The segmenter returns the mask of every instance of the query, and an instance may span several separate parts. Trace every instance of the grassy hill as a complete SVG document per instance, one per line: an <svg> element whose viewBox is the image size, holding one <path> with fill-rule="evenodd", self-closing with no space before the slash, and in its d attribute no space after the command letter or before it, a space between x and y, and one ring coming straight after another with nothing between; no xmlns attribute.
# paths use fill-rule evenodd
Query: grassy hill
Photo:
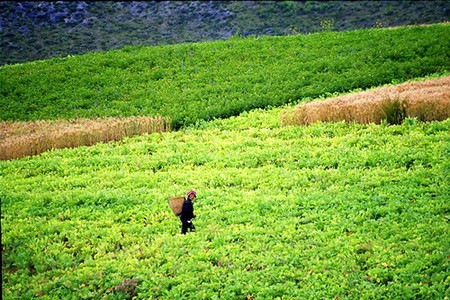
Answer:
<svg viewBox="0 0 450 300"><path fill-rule="evenodd" d="M130 47L120 50L0 67L0 108L2 120L64 119L99 116L162 115L170 117L178 130L164 133L154 133L89 147L49 151L38 156L0 162L0 181L2 256L2 299L26 299L38 297L46 299L332 299L445 299L450 297L449 267L450 231L449 184L450 120L423 122L410 118L399 124L316 123L306 126L282 126L281 117L294 112L296 108L287 104L429 75L449 74L449 60L449 25L439 25L323 33L304 36L235 38L228 41L147 47ZM197 232L180 236L180 222L172 213L167 202L169 197L184 195L189 189L196 189L199 195L195 205Z"/></svg>
<svg viewBox="0 0 450 300"><path fill-rule="evenodd" d="M64 1L54 2L0 1L0 65L18 63L53 57L62 57L94 51L102 51L116 49L131 45L157 45L218 40L228 39L232 36L246 36L287 35L301 33L306 34L329 29L339 31L366 28L426 24L449 21L450 4L444 0L432 1L150 1L117 2L111 1Z"/></svg>
<svg viewBox="0 0 450 300"><path fill-rule="evenodd" d="M281 37L239 38L222 41L149 47L129 47L119 50L0 67L0 120L31 120L65 118L121 116L154 116L161 115L171 118L174 128L195 123L199 120L208 120L236 115L249 109L293 103L328 95L373 87L392 82L400 82L450 70L450 39L444 38L450 36L450 24L437 24L429 26L414 26L391 29L377 29L322 33Z"/></svg>
<svg viewBox="0 0 450 300"><path fill-rule="evenodd" d="M280 127L281 109L257 110L224 120L218 120L175 132L129 138L121 142L47 152L38 157L0 162L2 227L2 299L41 297L45 298L146 299L299 299L363 298L368 299L444 299L449 296L448 263L450 244L449 172L450 121L420 123L411 118L401 125L364 125L341 123L318 123L303 127ZM194 187L199 195L195 205L197 231L181 237L179 221L170 210L167 201L169 197L182 195Z"/></svg>

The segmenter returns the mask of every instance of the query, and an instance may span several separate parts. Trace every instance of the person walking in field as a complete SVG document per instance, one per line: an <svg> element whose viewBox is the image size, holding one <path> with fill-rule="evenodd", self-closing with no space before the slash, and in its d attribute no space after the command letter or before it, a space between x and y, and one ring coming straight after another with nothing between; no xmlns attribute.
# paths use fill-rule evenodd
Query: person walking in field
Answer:
<svg viewBox="0 0 450 300"><path fill-rule="evenodd" d="M188 230L189 228L191 232L195 231L195 227L193 223L192 224L192 219L196 217L194 213L193 201L196 197L197 195L196 191L192 190L187 193L187 197L184 202L183 204L182 211L180 217L180 219L182 223L182 229L181 233L186 234Z"/></svg>

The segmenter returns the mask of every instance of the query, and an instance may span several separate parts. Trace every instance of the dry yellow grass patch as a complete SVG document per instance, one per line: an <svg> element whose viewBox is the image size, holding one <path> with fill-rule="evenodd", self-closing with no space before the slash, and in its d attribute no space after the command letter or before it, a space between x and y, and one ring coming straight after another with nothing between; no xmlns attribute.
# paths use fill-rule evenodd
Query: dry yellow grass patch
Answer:
<svg viewBox="0 0 450 300"><path fill-rule="evenodd" d="M282 115L282 121L283 125L303 125L313 123L318 121L327 122L335 122L344 120L350 122L356 122L365 124L370 123L379 123L386 119L389 123L393 113L401 118L409 117L418 119L422 121L444 120L450 117L450 76L423 81L405 83L394 86L387 86L372 90L340 96L321 101L316 101L307 103L300 105L292 111L286 112Z"/></svg>
<svg viewBox="0 0 450 300"><path fill-rule="evenodd" d="M4 160L39 154L50 149L69 148L83 146L89 146L101 142L117 141L127 136L132 136L146 133L170 131L170 120L162 117L127 117L129 118L85 119L50 121L20 122L0 122L0 159Z"/></svg>

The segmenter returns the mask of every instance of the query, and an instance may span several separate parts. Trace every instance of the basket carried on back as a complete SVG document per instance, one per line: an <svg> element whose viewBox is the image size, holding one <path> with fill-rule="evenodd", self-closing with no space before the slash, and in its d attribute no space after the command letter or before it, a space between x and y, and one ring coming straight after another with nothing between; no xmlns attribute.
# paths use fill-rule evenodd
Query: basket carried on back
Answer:
<svg viewBox="0 0 450 300"><path fill-rule="evenodd" d="M184 197L173 197L168 200L168 202L174 214L177 216L181 215L182 210L185 199Z"/></svg>

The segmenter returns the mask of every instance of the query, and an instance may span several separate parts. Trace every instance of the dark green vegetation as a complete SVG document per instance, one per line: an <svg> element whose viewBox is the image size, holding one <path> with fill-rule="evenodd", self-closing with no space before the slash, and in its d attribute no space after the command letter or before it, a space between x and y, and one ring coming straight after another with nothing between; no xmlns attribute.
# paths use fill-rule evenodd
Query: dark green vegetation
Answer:
<svg viewBox="0 0 450 300"><path fill-rule="evenodd" d="M41 297L55 299L145 299L327 299L444 299L450 296L449 266L450 244L449 162L450 148L450 121L423 123L408 118L402 125L364 125L341 123L318 123L303 127L280 127L280 108L264 111L258 110L225 120L206 122L175 132L131 138L121 142L48 152L38 157L0 162L2 227L2 298L9 299ZM196 233L180 236L179 222L168 206L168 197L183 195L193 187L200 193L196 203Z"/></svg>
<svg viewBox="0 0 450 300"><path fill-rule="evenodd" d="M1 235L2 239L2 299L131 299L311 299L444 299L450 296L450 208L449 204L450 186L450 120L424 123L407 118L400 125L337 123L319 123L302 127L279 125L282 112L293 108L249 109L277 105L434 74L449 72L449 25L363 30L351 32L328 32L306 36L234 38L228 41L153 47L128 47L123 50L0 67L1 119L26 120L98 116L167 115L180 129L174 132L150 134L113 143L46 152L39 156L0 162ZM182 195L192 188L198 190L196 232L181 237L179 222L168 207L167 198ZM234 115L228 119L210 120Z"/></svg>
<svg viewBox="0 0 450 300"><path fill-rule="evenodd" d="M26 120L104 116L163 115L171 118L175 129L202 120L228 117L250 109L293 103L321 96L377 86L395 81L399 82L450 70L450 25L437 24L430 26L419 26L390 29L376 29L345 32L327 32L315 34L280 37L246 38L235 38L227 41L148 47L127 47L122 50L34 62L20 65L4 66L0 68L0 100L2 120Z"/></svg>
<svg viewBox="0 0 450 300"><path fill-rule="evenodd" d="M53 57L62 57L94 51L117 49L129 45L151 45L174 44L225 39L235 36L287 35L301 33L305 34L325 30L334 30L339 31L366 28L435 23L449 21L450 3L445 0L431 1L167 1L137 2L89 1L52 1L46 2L4 1L0 2L0 65L37 60Z"/></svg>

